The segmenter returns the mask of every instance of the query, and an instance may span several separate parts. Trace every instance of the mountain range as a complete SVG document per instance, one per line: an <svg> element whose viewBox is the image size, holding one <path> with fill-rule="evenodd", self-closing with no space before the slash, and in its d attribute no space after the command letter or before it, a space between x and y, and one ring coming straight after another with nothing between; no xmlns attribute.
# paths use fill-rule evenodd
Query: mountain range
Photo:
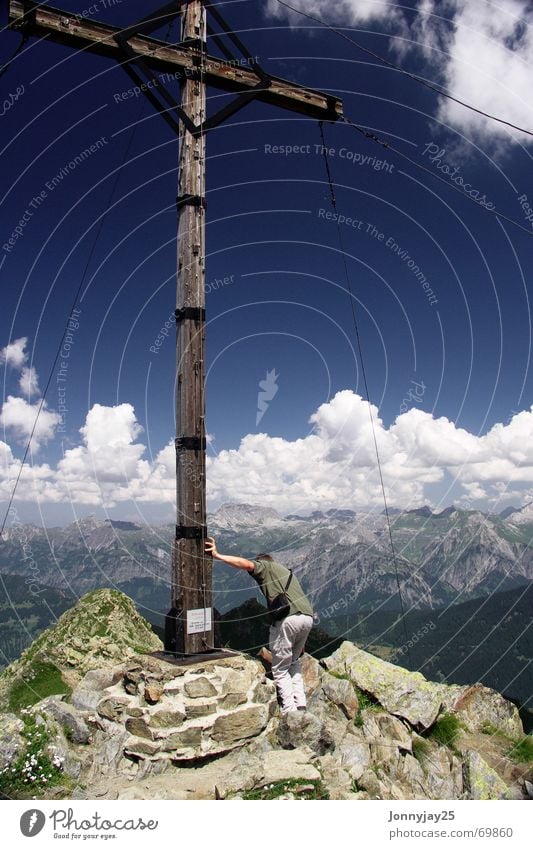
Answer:
<svg viewBox="0 0 533 849"><path fill-rule="evenodd" d="M323 630L335 639L349 631L348 638L388 648L405 643L405 632L391 626L403 609L410 634L416 632L417 615L427 619L426 611L438 611L438 622L451 621L449 612L454 608L466 616L469 602L498 599L489 609L501 614L507 593L526 588L533 580L533 505L506 511L502 516L450 507L437 513L426 507L408 511L390 511L391 534L385 514L375 511L357 512L347 509L282 516L273 509L244 504L225 504L208 517L208 529L221 552L251 557L268 550L276 559L293 569L312 600ZM134 599L141 613L155 626L161 627L170 599L170 553L174 527L148 525L89 517L63 528L45 529L30 525L6 528L0 548L0 574L5 591L0 611L0 639L5 663L17 656L32 637L84 593L98 587L115 587ZM223 616L261 595L246 574L215 561L213 575L215 606ZM432 675L453 668L453 651L449 651L446 661L425 671ZM528 655L519 636L515 665ZM529 677L520 680L520 697L527 695ZM377 628L356 631L362 620L374 623ZM440 639L434 631L425 646ZM416 655L417 665L429 658ZM524 632L524 612L521 606L521 628ZM490 639L496 645L498 636L492 632ZM35 594L35 584L46 589Z"/></svg>

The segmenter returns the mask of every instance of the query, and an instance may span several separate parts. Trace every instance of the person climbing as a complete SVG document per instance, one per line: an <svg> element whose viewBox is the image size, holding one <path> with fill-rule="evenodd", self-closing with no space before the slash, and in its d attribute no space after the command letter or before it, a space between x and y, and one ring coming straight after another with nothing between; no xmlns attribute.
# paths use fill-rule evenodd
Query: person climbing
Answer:
<svg viewBox="0 0 533 849"><path fill-rule="evenodd" d="M282 714L306 710L306 701L301 666L301 656L313 624L313 608L304 593L298 580L288 568L277 562L268 554L259 554L252 560L241 557L222 554L218 552L214 538L208 537L205 544L206 553L219 560L235 568L246 570L257 582L269 606L271 622L269 637L269 645L272 656L272 674L278 691Z"/></svg>

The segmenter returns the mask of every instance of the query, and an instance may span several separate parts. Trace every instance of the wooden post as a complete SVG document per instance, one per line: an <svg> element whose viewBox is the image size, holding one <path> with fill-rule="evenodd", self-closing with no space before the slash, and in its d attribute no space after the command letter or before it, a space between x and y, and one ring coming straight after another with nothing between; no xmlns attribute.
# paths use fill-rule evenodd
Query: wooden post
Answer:
<svg viewBox="0 0 533 849"><path fill-rule="evenodd" d="M177 501L176 539L173 548L173 565L172 586L173 606L177 612L176 651L188 653L202 652L213 646L212 605L212 560L203 553L206 530L205 429L205 389L204 384L205 334L205 135L201 132L193 133L180 121L178 197L177 311L176 448ZM193 78L185 77L181 85L182 107L195 126L201 128L205 121L206 88L203 76L203 60L206 45L205 10L202 0L193 0L183 8L182 41L192 40L191 46L197 45L198 64Z"/></svg>
<svg viewBox="0 0 533 849"><path fill-rule="evenodd" d="M9 0L9 27L78 50L117 59L139 85L138 70L152 75L152 85L141 90L168 123L179 132L178 225L176 400L176 473L177 495L176 535L172 550L172 606L165 619L165 649L182 653L202 653L213 646L212 583L212 561L204 553L206 521L204 342L205 328L205 134L200 129L217 126L254 99L318 120L335 121L342 116L342 101L331 94L307 88L264 72L224 21L218 9L210 5L210 16L225 29L213 38L228 59L206 55L206 0L186 0L154 11L152 15L127 28L112 26L29 0ZM150 36L162 22L182 9L182 42L176 46ZM237 95L206 122L206 84ZM162 72L181 76L181 111L167 90L162 103L155 94L165 88L153 75ZM246 61L236 61L219 36L228 37Z"/></svg>

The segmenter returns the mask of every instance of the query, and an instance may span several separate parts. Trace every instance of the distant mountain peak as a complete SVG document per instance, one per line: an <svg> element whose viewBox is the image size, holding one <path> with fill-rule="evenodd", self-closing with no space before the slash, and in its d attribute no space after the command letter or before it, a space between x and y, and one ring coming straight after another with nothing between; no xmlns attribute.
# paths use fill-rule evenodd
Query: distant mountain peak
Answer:
<svg viewBox="0 0 533 849"><path fill-rule="evenodd" d="M118 530L131 531L137 531L142 530L141 526L133 522L122 520L115 520L108 519L104 522L108 526Z"/></svg>
<svg viewBox="0 0 533 849"><path fill-rule="evenodd" d="M429 506L425 505L423 507L412 510L406 511L406 515L412 515L424 517L428 518L433 516L433 511Z"/></svg>
<svg viewBox="0 0 533 849"><path fill-rule="evenodd" d="M514 513L519 511L522 508L518 508L514 506L508 506L508 507L501 511L498 514L501 519L506 519Z"/></svg>
<svg viewBox="0 0 533 849"><path fill-rule="evenodd" d="M506 521L516 524L523 524L533 522L533 501L529 501L521 507L507 514Z"/></svg>
<svg viewBox="0 0 533 849"><path fill-rule="evenodd" d="M433 514L434 518L439 519L443 519L448 517L458 512L457 508L453 504L448 507L437 513Z"/></svg>
<svg viewBox="0 0 533 849"><path fill-rule="evenodd" d="M215 513L210 515L210 521L219 528L233 529L246 527L269 526L277 526L283 523L283 518L275 509L263 506L243 503L238 504L230 503L225 503L218 508Z"/></svg>

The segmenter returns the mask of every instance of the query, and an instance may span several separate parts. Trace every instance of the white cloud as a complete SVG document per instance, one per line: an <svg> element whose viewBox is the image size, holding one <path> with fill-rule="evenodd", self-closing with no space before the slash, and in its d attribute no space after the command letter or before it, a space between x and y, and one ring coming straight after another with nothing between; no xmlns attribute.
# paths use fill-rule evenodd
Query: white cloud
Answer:
<svg viewBox="0 0 533 849"><path fill-rule="evenodd" d="M19 382L20 390L24 396L28 397L40 395L40 390L38 382L38 374L34 367L23 367Z"/></svg>
<svg viewBox="0 0 533 849"><path fill-rule="evenodd" d="M12 433L15 439L25 442L30 436L39 410L40 402L31 404L23 398L9 395L4 403L0 415L0 425L7 431ZM32 447L36 452L42 444L48 442L54 435L56 426L61 422L60 414L48 410L45 402L44 402L36 424L32 440Z"/></svg>
<svg viewBox="0 0 533 849"><path fill-rule="evenodd" d="M3 480L10 477L15 471L15 467L17 467L17 471L20 464L16 461L14 459L10 446L6 443L0 440L0 479Z"/></svg>
<svg viewBox="0 0 533 849"><path fill-rule="evenodd" d="M87 414L85 425L80 430L84 444L68 450L59 462L55 481L60 498L86 504L103 504L110 506L118 501L129 499L142 491L142 485L150 473L149 463L141 459L146 447L134 441L142 430L136 420L132 404L125 403L111 408L96 403Z"/></svg>
<svg viewBox="0 0 533 849"><path fill-rule="evenodd" d="M530 96L533 59L533 4L528 0L421 0L413 7L417 14L407 19L403 12L404 4L363 2L359 0L346 0L334 4L327 0L291 0L290 5L319 17L329 23L350 25L377 22L397 38L391 38L389 45L402 62L413 48L422 53L429 65L422 75L443 87L450 95L490 114L527 129L533 128L533 109ZM438 97L436 111L438 119L465 134L495 143L497 150L512 136L524 143L531 143L531 136L517 132L443 97ZM269 0L267 10L272 16L285 18L292 23L306 23L303 17L282 7L274 0Z"/></svg>
<svg viewBox="0 0 533 849"><path fill-rule="evenodd" d="M23 367L27 360L27 354L25 350L28 341L28 337L22 337L10 343L0 350L0 364L5 364L19 370Z"/></svg>
<svg viewBox="0 0 533 849"><path fill-rule="evenodd" d="M224 501L246 502L274 507L284 513L343 506L358 507L383 504L368 404L351 390L342 390L309 417L314 429L307 436L292 441L262 433L247 434L236 449L224 450L207 458L207 500L212 508ZM484 436L473 435L444 417L437 417L416 407L402 414L387 428L373 406L375 435L381 457L383 478L390 506L413 507L429 502L427 487L452 477L462 500L468 502L499 498L508 492L521 502L533 485L533 408L516 414L508 424L497 424ZM96 403L88 413L81 431L82 443L67 450L55 468L36 464L24 470L17 499L109 507L129 501L166 505L175 502L175 448L172 440L151 460L144 459L145 445L137 440L142 433L132 405L125 403L111 408ZM5 495L20 466L7 444L0 442L0 481ZM9 398L8 412L21 429L29 429L25 417L33 408L21 399ZM48 434L39 433L42 442Z"/></svg>
<svg viewBox="0 0 533 849"><path fill-rule="evenodd" d="M330 23L336 22L341 23L357 24L371 21L381 20L386 22L398 16L400 10L395 10L389 2L380 2L380 0L339 0L334 4L329 0L287 0L290 6L321 18ZM277 18L288 18L291 22L305 24L305 19L300 15L288 9L275 0L268 0L267 7L267 13Z"/></svg>
<svg viewBox="0 0 533 849"><path fill-rule="evenodd" d="M488 113L528 129L533 126L533 111L531 101L531 75L533 63L533 8L529 0L498 0L498 3L487 2L480 6L479 0L464 0L446 4L452 15L453 27L436 17L420 18L414 30L423 37L427 48L443 49L445 53L426 51L431 62L437 62L441 68L444 86L450 94ZM498 142L509 138L509 132L524 142L530 141L531 137L524 136L445 98L440 98L437 117L468 135L491 137ZM424 0L418 8L425 13L443 14L442 4L429 0Z"/></svg>

